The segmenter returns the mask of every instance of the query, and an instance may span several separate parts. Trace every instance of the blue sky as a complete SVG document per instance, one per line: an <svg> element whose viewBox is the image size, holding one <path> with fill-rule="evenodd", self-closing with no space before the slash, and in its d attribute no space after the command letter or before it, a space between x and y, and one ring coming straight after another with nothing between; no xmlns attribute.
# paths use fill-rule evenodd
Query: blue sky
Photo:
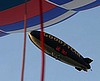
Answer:
<svg viewBox="0 0 100 81"><path fill-rule="evenodd" d="M74 48L81 54L85 57L89 57L93 59L93 62L91 63L92 69L93 71L84 72L84 71L79 72L73 67L63 63L47 55L46 56L46 60L45 81L86 81L99 81L100 71L100 49L100 11L100 7L97 7L92 9L83 11L78 13L70 18L62 22L45 29L45 32L47 32L61 39ZM13 34L0 38L0 80L3 81L20 81L21 68L23 43L23 33L16 33L14 34ZM25 76L25 81L40 81L41 63L41 51L34 45L31 42L27 35L27 52L26 57Z"/></svg>

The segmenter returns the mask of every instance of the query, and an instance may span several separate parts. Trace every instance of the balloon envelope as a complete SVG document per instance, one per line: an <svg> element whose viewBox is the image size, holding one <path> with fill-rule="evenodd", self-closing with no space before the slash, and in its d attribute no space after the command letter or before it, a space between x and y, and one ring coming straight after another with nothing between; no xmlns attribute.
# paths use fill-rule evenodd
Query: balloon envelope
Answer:
<svg viewBox="0 0 100 81"><path fill-rule="evenodd" d="M72 16L78 12L82 10L84 10L100 5L100 1L98 0L42 0L43 4L43 19L44 27L47 27L53 25L62 21ZM25 12L24 14L25 8L25 0L0 0L0 29L0 36L2 36L6 35L10 33L18 32L22 32L24 27L24 16ZM39 4L39 0L27 0L27 31L35 30L40 28L40 13ZM79 2L81 3L78 3Z"/></svg>

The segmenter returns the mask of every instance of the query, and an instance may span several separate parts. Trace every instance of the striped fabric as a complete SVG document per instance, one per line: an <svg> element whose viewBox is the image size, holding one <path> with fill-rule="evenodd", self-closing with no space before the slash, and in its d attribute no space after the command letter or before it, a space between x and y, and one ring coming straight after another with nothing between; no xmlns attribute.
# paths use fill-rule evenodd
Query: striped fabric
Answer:
<svg viewBox="0 0 100 81"><path fill-rule="evenodd" d="M44 23L44 27L47 27L58 23L72 16L78 12L82 10L88 9L93 7L98 6L100 5L100 0L43 0L43 9ZM24 11L25 9L24 0L0 0L0 30L1 30L7 33L22 32L23 32L24 24ZM40 28L40 17L39 8L39 4L38 0L28 0L27 3L27 12L28 10L27 19L27 31L29 31L36 30ZM0 33L0 34L4 34L2 33ZM4 36L2 35L0 35L0 36Z"/></svg>

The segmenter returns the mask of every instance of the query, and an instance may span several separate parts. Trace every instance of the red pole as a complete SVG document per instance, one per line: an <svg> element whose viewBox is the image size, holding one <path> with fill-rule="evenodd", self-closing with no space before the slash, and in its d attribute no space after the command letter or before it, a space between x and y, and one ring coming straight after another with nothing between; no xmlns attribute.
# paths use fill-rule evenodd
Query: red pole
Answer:
<svg viewBox="0 0 100 81"><path fill-rule="evenodd" d="M43 5L42 0L39 0L40 13L40 21L41 33L40 35L41 39L41 48L42 52L41 50L42 54L42 61L41 74L41 80L39 81L44 81L45 71L45 60L44 47L44 34L43 21Z"/></svg>
<svg viewBox="0 0 100 81"><path fill-rule="evenodd" d="M25 1L25 7L24 20L24 39L23 52L22 60L22 64L21 77L21 81L24 81L24 75L25 63L26 51L26 36L27 24L27 4L26 0Z"/></svg>

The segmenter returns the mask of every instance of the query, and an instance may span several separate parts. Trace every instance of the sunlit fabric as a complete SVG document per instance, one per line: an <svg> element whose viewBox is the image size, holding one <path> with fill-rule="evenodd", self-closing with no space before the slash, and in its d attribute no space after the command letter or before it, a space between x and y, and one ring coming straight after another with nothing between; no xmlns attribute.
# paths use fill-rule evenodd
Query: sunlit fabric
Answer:
<svg viewBox="0 0 100 81"><path fill-rule="evenodd" d="M98 0L42 0L43 2L43 15L44 27L47 27L58 23L72 16L78 12L82 10L85 10L93 7L98 6L100 5L100 1ZM7 33L22 32L24 27L24 16L25 6L24 1L26 0L0 0L0 30L1 30ZM27 31L36 30L36 29L40 29L40 19L39 4L38 0L27 0L27 13L28 11L27 16ZM0 35L0 36L3 36L1 35ZM3 33L0 33L1 34Z"/></svg>

